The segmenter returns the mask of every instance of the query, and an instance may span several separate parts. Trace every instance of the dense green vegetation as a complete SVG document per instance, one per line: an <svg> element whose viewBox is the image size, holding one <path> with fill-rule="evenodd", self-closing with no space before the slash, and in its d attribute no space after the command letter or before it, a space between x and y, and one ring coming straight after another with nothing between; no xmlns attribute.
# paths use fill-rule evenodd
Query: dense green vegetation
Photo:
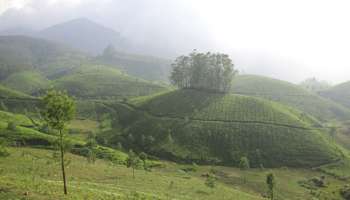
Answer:
<svg viewBox="0 0 350 200"><path fill-rule="evenodd" d="M170 79L173 84L180 88L186 88L199 89L211 91L222 92L227 92L230 90L231 84L232 79L236 72L233 66L234 66L231 60L228 55L224 54L206 52L208 53L199 53L194 51L187 56L182 56L178 57L172 65L173 69L171 73Z"/></svg>
<svg viewBox="0 0 350 200"><path fill-rule="evenodd" d="M257 167L261 165L268 167L277 166L315 166L332 162L340 158L337 148L332 144L316 129L318 122L312 118L298 111L279 104L255 98L243 96L201 92L196 90L179 90L172 92L164 93L150 97L134 99L130 101L131 107L119 108L120 123L126 130L122 136L117 136L123 141L123 145L173 160L203 163L218 163L238 166L241 156L246 156L250 161L252 166ZM129 113L121 110L129 109Z"/></svg>
<svg viewBox="0 0 350 200"><path fill-rule="evenodd" d="M333 120L335 119L342 120L346 120L350 119L350 111L346 108L340 105L301 88L297 86L287 82L269 78L265 77L250 75L242 75L240 76L236 76L233 81L232 90L233 93L259 97L279 102L283 104L291 106L314 116L323 121Z"/></svg>
<svg viewBox="0 0 350 200"><path fill-rule="evenodd" d="M347 83L340 84L323 91L320 92L321 95L332 100L341 104L349 108L350 108L350 82L345 82Z"/></svg>

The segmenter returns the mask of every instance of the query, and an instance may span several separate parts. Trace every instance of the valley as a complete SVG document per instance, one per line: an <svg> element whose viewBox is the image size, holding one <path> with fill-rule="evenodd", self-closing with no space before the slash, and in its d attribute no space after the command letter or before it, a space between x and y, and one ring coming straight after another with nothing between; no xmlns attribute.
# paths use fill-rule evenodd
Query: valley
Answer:
<svg viewBox="0 0 350 200"><path fill-rule="evenodd" d="M345 83L314 91L293 83L258 75L240 74L227 54L196 51L173 60L134 53L117 32L85 19L78 19L50 27L33 35L12 35L0 36L0 199L30 199L37 200L77 199L166 200L170 199L199 200L220 199L255 200L271 199L280 200L349 200L350 166L350 111L348 94L349 84ZM86 31L86 37L76 37L75 32L79 28ZM62 185L67 181L67 194L62 193ZM95 34L97 45L89 40Z"/></svg>

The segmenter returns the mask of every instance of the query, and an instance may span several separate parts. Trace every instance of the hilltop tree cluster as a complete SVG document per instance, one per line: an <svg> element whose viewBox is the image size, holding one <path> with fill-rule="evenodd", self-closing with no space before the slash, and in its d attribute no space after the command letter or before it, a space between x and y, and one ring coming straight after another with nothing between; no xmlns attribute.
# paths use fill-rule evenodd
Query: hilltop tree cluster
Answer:
<svg viewBox="0 0 350 200"><path fill-rule="evenodd" d="M209 52L205 53L198 53L194 51L187 56L182 56L178 57L172 65L173 70L170 77L172 84L173 84L180 88L187 88L208 90L212 91L221 92L228 92L230 88L232 79L237 72L234 68L232 61L228 55L219 53L213 53Z"/></svg>

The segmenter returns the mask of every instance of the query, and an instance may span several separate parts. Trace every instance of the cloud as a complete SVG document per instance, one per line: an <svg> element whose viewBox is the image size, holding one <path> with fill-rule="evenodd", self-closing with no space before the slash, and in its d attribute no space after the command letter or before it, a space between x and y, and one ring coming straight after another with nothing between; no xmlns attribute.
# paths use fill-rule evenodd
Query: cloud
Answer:
<svg viewBox="0 0 350 200"><path fill-rule="evenodd" d="M222 51L231 54L236 63L237 67L246 72L262 74L297 82L313 76L333 82L345 81L350 79L350 62L347 57L350 50L350 28L347 24L350 17L350 3L345 0L243 0L145 0L37 0L7 0L1 5L0 28L4 29L16 26L26 26L35 29L41 29L54 24L80 17L86 17L121 32L125 36L140 45L140 51L147 52L147 47L153 47L155 54L166 56L174 56L188 52L193 49Z"/></svg>

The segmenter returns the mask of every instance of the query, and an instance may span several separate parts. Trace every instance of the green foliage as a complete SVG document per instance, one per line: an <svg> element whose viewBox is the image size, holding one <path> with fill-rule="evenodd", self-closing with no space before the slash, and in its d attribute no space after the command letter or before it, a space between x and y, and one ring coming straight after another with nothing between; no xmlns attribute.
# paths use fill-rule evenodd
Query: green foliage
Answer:
<svg viewBox="0 0 350 200"><path fill-rule="evenodd" d="M311 190L315 190L323 187L327 187L326 177L324 176L320 176L322 177L313 177L308 179L304 181L300 181L299 184L302 186Z"/></svg>
<svg viewBox="0 0 350 200"><path fill-rule="evenodd" d="M133 178L135 178L135 172L134 172L136 168L140 165L140 159L131 149L128 154L128 157L126 161L126 165L128 168L132 168L133 174Z"/></svg>
<svg viewBox="0 0 350 200"><path fill-rule="evenodd" d="M142 152L139 154L139 158L143 161L146 161L148 156L147 155L146 153Z"/></svg>
<svg viewBox="0 0 350 200"><path fill-rule="evenodd" d="M9 122L7 128L8 130L15 131L17 127L17 124L14 122Z"/></svg>
<svg viewBox="0 0 350 200"><path fill-rule="evenodd" d="M75 104L74 100L69 97L66 93L60 91L50 90L49 90L46 95L43 99L44 103L44 110L42 114L43 117L47 124L51 127L58 130L62 130L67 122L68 122L73 119L75 112Z"/></svg>
<svg viewBox="0 0 350 200"><path fill-rule="evenodd" d="M5 111L9 110L8 109L6 105L5 105L3 101L1 101L0 104L0 110Z"/></svg>
<svg viewBox="0 0 350 200"><path fill-rule="evenodd" d="M88 151L87 154L87 158L88 162L94 164L95 162L97 157L96 152L97 144L96 140L96 136L93 134L89 134L88 139L87 137L87 142L85 146L86 146Z"/></svg>
<svg viewBox="0 0 350 200"><path fill-rule="evenodd" d="M239 168L242 170L246 170L250 168L250 166L249 161L247 157L241 157L239 164Z"/></svg>
<svg viewBox="0 0 350 200"><path fill-rule="evenodd" d="M270 173L266 175L266 182L268 189L268 195L271 200L274 200L274 196L276 183L275 177L273 173Z"/></svg>
<svg viewBox="0 0 350 200"><path fill-rule="evenodd" d="M323 98L314 93L308 91L296 85L283 81L265 77L252 75L239 75L234 78L232 82L232 86L231 91L232 93L263 98L269 100L276 101L289 106L294 107L323 121L337 119L341 120L350 118L350 110L336 103L325 98Z"/></svg>
<svg viewBox="0 0 350 200"><path fill-rule="evenodd" d="M0 157L6 157L10 155L10 154L6 147L6 142L2 140L0 140Z"/></svg>
<svg viewBox="0 0 350 200"><path fill-rule="evenodd" d="M194 51L187 56L182 56L178 57L172 65L173 69L170 78L173 84L180 88L189 88L209 90L212 91L227 92L230 90L231 84L232 79L236 72L233 68L233 64L231 60L228 55L224 54L216 53L198 53Z"/></svg>
<svg viewBox="0 0 350 200"><path fill-rule="evenodd" d="M207 176L205 183L206 186L210 188L215 188L217 179L215 175L212 173L208 173Z"/></svg>
<svg viewBox="0 0 350 200"><path fill-rule="evenodd" d="M31 120L27 117L24 115L20 114L16 114L9 112L0 111L0 121L9 123L12 122L18 125L27 126L33 126L33 124Z"/></svg>
<svg viewBox="0 0 350 200"><path fill-rule="evenodd" d="M26 99L31 99L32 97L28 95L23 93L6 87L2 85L0 85L0 97L5 98L9 98ZM4 101L3 99L1 104L0 109L4 111L7 111L7 109L4 103Z"/></svg>
<svg viewBox="0 0 350 200"><path fill-rule="evenodd" d="M350 185L345 185L344 187L340 189L340 193L345 200L350 200Z"/></svg>
<svg viewBox="0 0 350 200"><path fill-rule="evenodd" d="M58 130L59 132L58 144L60 149L61 155L61 168L63 177L64 189L64 194L67 195L66 177L65 172L65 163L64 154L68 143L65 140L64 135L62 131L66 124L68 122L73 119L75 112L75 104L74 100L70 98L67 94L60 91L50 90L43 99L44 103L44 109L42 113L44 119L47 124L54 129ZM92 155L89 156L92 157Z"/></svg>
<svg viewBox="0 0 350 200"><path fill-rule="evenodd" d="M34 94L46 89L50 86L50 82L44 75L39 72L33 70L31 71L22 71L14 73L9 76L4 80L2 82L6 87L17 90L30 95Z"/></svg>

